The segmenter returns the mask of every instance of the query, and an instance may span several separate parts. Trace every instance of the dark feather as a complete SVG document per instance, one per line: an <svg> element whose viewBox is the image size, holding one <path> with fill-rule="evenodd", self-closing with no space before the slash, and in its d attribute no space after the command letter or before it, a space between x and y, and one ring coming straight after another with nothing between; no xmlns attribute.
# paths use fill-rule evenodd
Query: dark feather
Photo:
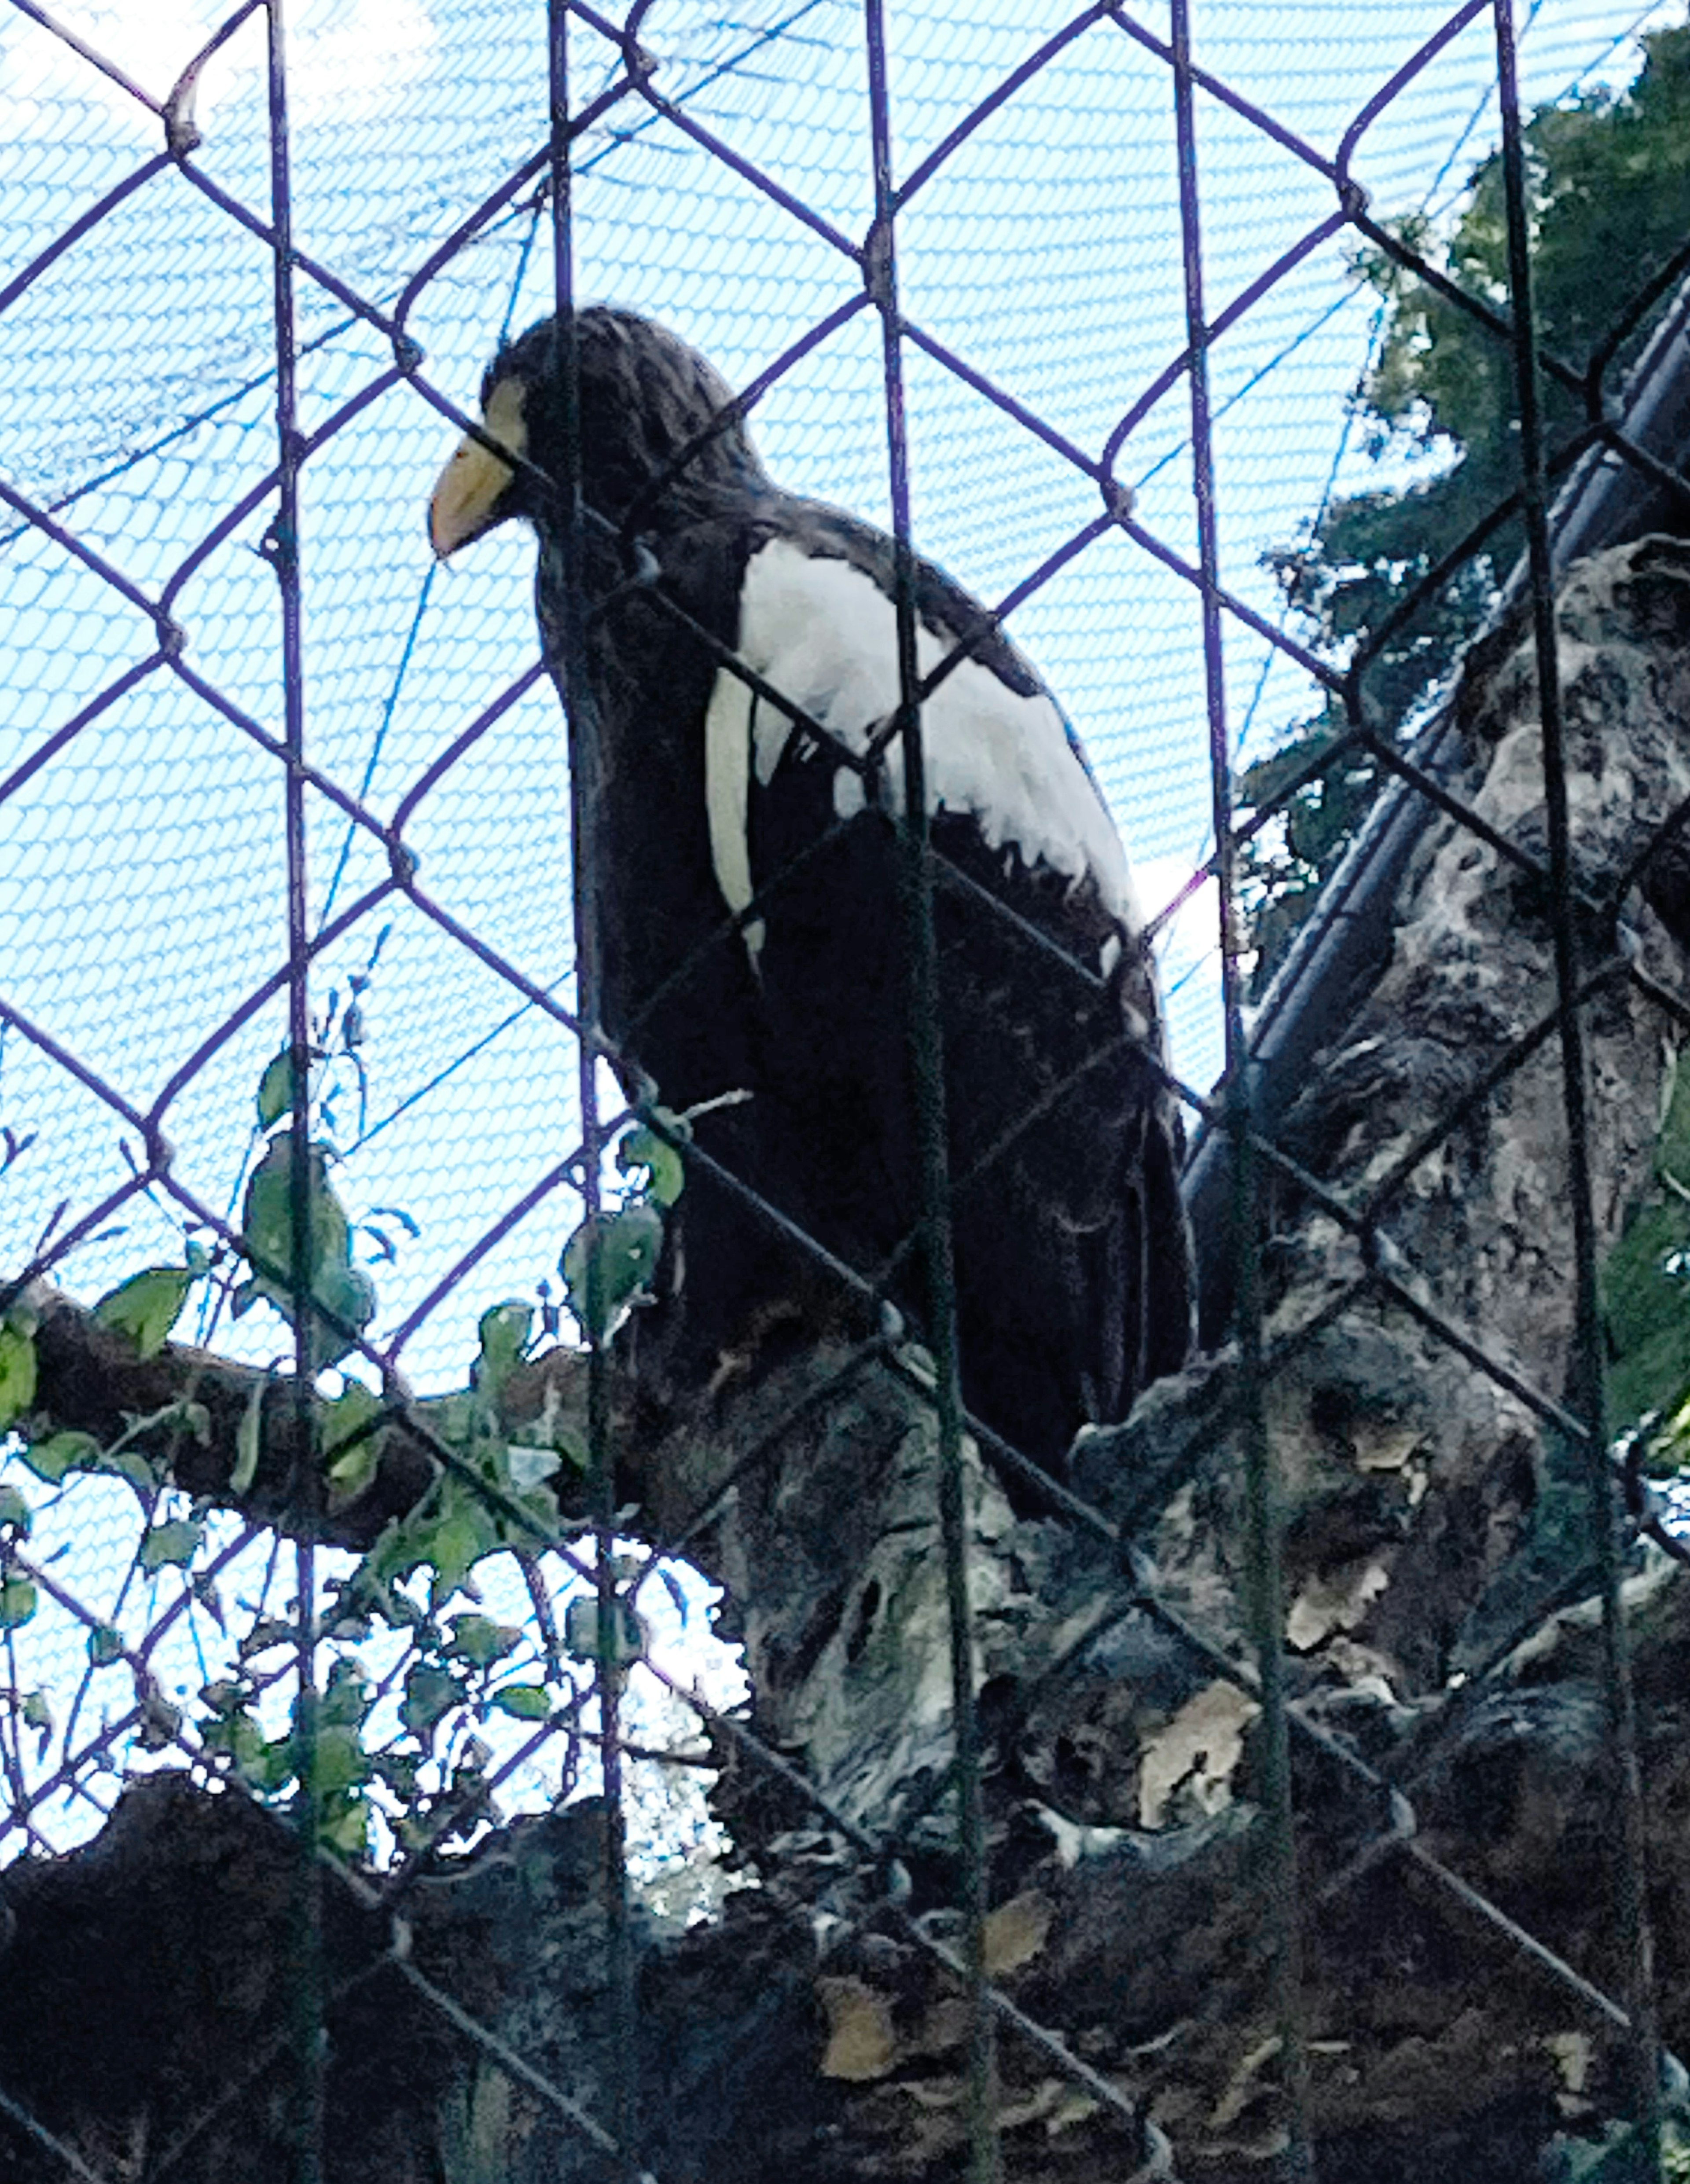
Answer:
<svg viewBox="0 0 1690 2184"><path fill-rule="evenodd" d="M711 368L671 334L630 314L594 309L578 314L583 499L613 526L589 524L588 665L597 740L592 833L606 1032L677 1110L744 1088L754 1097L702 1120L697 1143L832 1253L878 1283L919 1328L925 1318L915 1230L922 1201L907 1045L907 945L890 783L845 820L839 749L800 732L747 783L745 845L762 919L756 957L737 933L700 946L728 916L706 807L706 724L719 661L690 623L729 649L742 643L741 599L752 557L777 540L894 591L892 543L842 512L784 494L768 480L737 416L710 430L732 398ZM979 1418L1051 1470L1081 1424L1118 1420L1146 1382L1185 1362L1191 1331L1189 1245L1178 1192L1178 1112L1152 1067L1161 1038L1153 972L1143 948L1094 872L1056 869L979 811L944 808L934 815L936 923L963 1396ZM767 1306L812 1281L793 1245L696 1167L678 1206L665 1276L700 1378ZM549 321L500 354L483 394L514 375L525 383L528 459L554 478L563 476L564 406ZM560 661L565 607L561 508L516 482L501 513L528 514L540 535L538 600L549 657ZM920 621L946 648L979 632L982 610L940 571L917 563ZM1043 705L1042 685L1007 640L990 632L972 655L1010 694ZM629 577L646 556L678 616ZM1076 777L1064 771L1051 795L1075 810Z"/></svg>

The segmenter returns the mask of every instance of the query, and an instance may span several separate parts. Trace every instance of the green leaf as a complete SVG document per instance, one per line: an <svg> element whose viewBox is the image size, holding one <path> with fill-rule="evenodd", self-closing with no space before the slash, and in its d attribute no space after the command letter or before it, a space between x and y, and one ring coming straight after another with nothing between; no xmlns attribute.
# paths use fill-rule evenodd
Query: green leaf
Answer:
<svg viewBox="0 0 1690 2184"><path fill-rule="evenodd" d="M315 1791L321 1799L358 1786L370 1779L374 1765L363 1747L357 1727L326 1723L321 1725L316 1737L313 1772Z"/></svg>
<svg viewBox="0 0 1690 2184"><path fill-rule="evenodd" d="M293 1134L291 1127L271 1138L248 1181L243 1203L242 1240L256 1258L269 1265L254 1272L256 1288L285 1312L292 1309L291 1285L285 1278L293 1257ZM327 1187L327 1157L320 1145L307 1146L305 1178L308 1242L314 1243L310 1227L312 1196Z"/></svg>
<svg viewBox="0 0 1690 2184"><path fill-rule="evenodd" d="M408 1804L413 1802L416 1795L421 1762L419 1756L388 1751L372 1755L372 1772L393 1791L394 1795Z"/></svg>
<svg viewBox="0 0 1690 2184"><path fill-rule="evenodd" d="M588 1594L570 1600L566 1607L564 1630L566 1648L572 1658L585 1663L598 1663L602 1658L610 1668L622 1669L639 1659L644 1650L645 1633L639 1615L622 1599L615 1602L608 1645L601 1658L599 1599Z"/></svg>
<svg viewBox="0 0 1690 2184"><path fill-rule="evenodd" d="M455 1679L443 1669L424 1663L415 1665L407 1674L399 1715L405 1728L420 1736L426 1736L459 1701L461 1694Z"/></svg>
<svg viewBox="0 0 1690 2184"><path fill-rule="evenodd" d="M40 1478L50 1484L59 1484L71 1469L92 1467L100 1458L100 1446L92 1435L82 1432L68 1430L56 1433L44 1440L29 1444L23 1451L23 1462Z"/></svg>
<svg viewBox="0 0 1690 2184"><path fill-rule="evenodd" d="M1682 1193L1690 1161L1690 1070L1676 1061L1668 1070L1654 1162L1655 1182L1636 1200L1600 1271L1601 1300L1612 1361L1606 1392L1612 1429L1625 1430L1650 1411L1676 1411L1690 1387L1690 1205Z"/></svg>
<svg viewBox="0 0 1690 2184"><path fill-rule="evenodd" d="M515 1719L536 1720L545 1719L551 1711L550 1696L544 1685L514 1684L502 1686L492 1695L489 1703L494 1708Z"/></svg>
<svg viewBox="0 0 1690 2184"><path fill-rule="evenodd" d="M361 1383L349 1379L340 1394L325 1407L322 1437L332 1510L337 1511L356 1500L375 1479L380 1467L381 1448L376 1424L382 1413L382 1400Z"/></svg>
<svg viewBox="0 0 1690 2184"><path fill-rule="evenodd" d="M372 1438L368 1429L382 1415L382 1399L362 1383L349 1378L336 1397L324 1407L322 1442L325 1457L332 1457L357 1441Z"/></svg>
<svg viewBox="0 0 1690 2184"><path fill-rule="evenodd" d="M142 1568L153 1572L164 1567L189 1563L204 1538L204 1524L181 1518L155 1524L142 1536L138 1557Z"/></svg>
<svg viewBox="0 0 1690 2184"><path fill-rule="evenodd" d="M520 1626L504 1625L480 1613L463 1613L453 1619L450 1639L445 1650L477 1666L487 1666L513 1651L523 1635Z"/></svg>
<svg viewBox="0 0 1690 2184"><path fill-rule="evenodd" d="M435 1571L431 1584L431 1602L437 1607L456 1592L477 1562L496 1545L493 1524L488 1513L461 1505L434 1526L427 1540L427 1557Z"/></svg>
<svg viewBox="0 0 1690 2184"><path fill-rule="evenodd" d="M356 1662L343 1658L334 1662L321 1702L319 1719L322 1723L343 1727L361 1724L371 1703L371 1687Z"/></svg>
<svg viewBox="0 0 1690 2184"><path fill-rule="evenodd" d="M367 1853L370 1809L367 1799L355 1795L335 1799L319 1819L319 1838L332 1849L349 1858L361 1858Z"/></svg>
<svg viewBox="0 0 1690 2184"><path fill-rule="evenodd" d="M561 1469L561 1457L553 1450L513 1443L505 1449L510 1483L519 1493L538 1485Z"/></svg>
<svg viewBox="0 0 1690 2184"><path fill-rule="evenodd" d="M137 1741L147 1752L159 1752L168 1748L179 1737L182 1718L181 1710L167 1701L155 1689L148 1691L143 1703L142 1717L137 1730Z"/></svg>
<svg viewBox="0 0 1690 2184"><path fill-rule="evenodd" d="M137 1448L116 1448L101 1453L97 1468L103 1473L123 1478L142 1496L150 1496L159 1483L159 1474L150 1459Z"/></svg>
<svg viewBox="0 0 1690 2184"><path fill-rule="evenodd" d="M241 1778L253 1786L263 1781L265 1770L266 1742L257 1723L248 1713L241 1713L228 1717L225 1722L209 1724L204 1741L211 1743L211 1730L221 1730L221 1748L226 1749Z"/></svg>
<svg viewBox="0 0 1690 2184"><path fill-rule="evenodd" d="M513 1370L522 1361L530 1337L533 1318L532 1306L517 1299L494 1306L482 1314L478 1323L480 1353L471 1377L477 1391L496 1404Z"/></svg>
<svg viewBox="0 0 1690 2184"><path fill-rule="evenodd" d="M663 1217L656 1205L642 1201L582 1223L567 1242L559 1264L572 1312L588 1338L607 1339L633 1305L650 1294L649 1284L657 1265L664 1235Z"/></svg>
<svg viewBox="0 0 1690 2184"><path fill-rule="evenodd" d="M432 1507L425 1516L406 1518L401 1537L409 1536L402 1571L432 1564L431 1604L435 1609L456 1591L478 1561L499 1545L499 1523L482 1497L461 1479L448 1474L438 1483Z"/></svg>
<svg viewBox="0 0 1690 2184"><path fill-rule="evenodd" d="M31 1514L29 1504L18 1489L8 1485L0 1485L0 1528L9 1526L14 1528L24 1536L27 1536L31 1528Z"/></svg>
<svg viewBox="0 0 1690 2184"><path fill-rule="evenodd" d="M201 1276L189 1266L148 1268L131 1277L93 1306L92 1318L98 1323L126 1335L135 1345L142 1359L157 1355L184 1309L192 1290Z"/></svg>
<svg viewBox="0 0 1690 2184"><path fill-rule="evenodd" d="M21 1710L22 1719L25 1725L49 1736L53 1728L53 1719L49 1704L44 1693L37 1690L31 1691L24 1697Z"/></svg>
<svg viewBox="0 0 1690 2184"><path fill-rule="evenodd" d="M260 1130L267 1133L289 1111L293 1103L293 1049L291 1042L282 1046L266 1067L260 1079L256 1099L258 1121Z"/></svg>
<svg viewBox="0 0 1690 2184"><path fill-rule="evenodd" d="M115 1627L107 1624L98 1624L91 1630L88 1641L88 1654L91 1665L98 1669L113 1664L121 1658L123 1649L121 1634Z"/></svg>
<svg viewBox="0 0 1690 2184"><path fill-rule="evenodd" d="M1686 1067L1682 1050L1670 1050L1662 1088L1659 1129L1654 1158L1655 1174L1670 1190L1674 1184L1690 1188L1690 1067Z"/></svg>
<svg viewBox="0 0 1690 2184"><path fill-rule="evenodd" d="M293 1134L291 1126L275 1132L248 1180L243 1211L242 1241L254 1262L251 1281L243 1286L245 1304L261 1295L292 1323L298 1288L313 1306L312 1354L317 1368L337 1363L352 1347L352 1339L334 1323L360 1332L375 1315L376 1293L367 1273L352 1262L352 1226L328 1179L328 1149L319 1142L308 1145L305 1162L305 1240L310 1264L293 1275Z"/></svg>
<svg viewBox="0 0 1690 2184"><path fill-rule="evenodd" d="M576 1470L584 1475L591 1469L591 1451L586 1435L571 1424L560 1420L555 1423L552 1432L552 1445Z"/></svg>
<svg viewBox="0 0 1690 2184"><path fill-rule="evenodd" d="M8 1320L0 1321L0 1433L4 1433L26 1412L35 1398L36 1385L36 1360L32 1332Z"/></svg>
<svg viewBox="0 0 1690 2184"><path fill-rule="evenodd" d="M685 1162L678 1150L647 1125L639 1125L629 1131L616 1145L616 1162L625 1174L644 1168L648 1175L644 1187L645 1198L661 1207L672 1206L681 1195L685 1184ZM665 1120L675 1123L679 1119L665 1115Z"/></svg>
<svg viewBox="0 0 1690 2184"><path fill-rule="evenodd" d="M500 1523L478 1493L458 1478L446 1474L419 1508L403 1520L388 1520L361 1563L356 1581L372 1592L389 1622L408 1624L415 1619L415 1606L390 1588L424 1567L432 1568L431 1607L437 1608L458 1589L477 1563L500 1543Z"/></svg>
<svg viewBox="0 0 1690 2184"><path fill-rule="evenodd" d="M255 1772L257 1786L268 1792L279 1791L295 1775L294 1741L290 1732L265 1742L257 1759Z"/></svg>
<svg viewBox="0 0 1690 2184"><path fill-rule="evenodd" d="M531 1518L533 1528L528 1531L513 1524L505 1529L505 1536L514 1536L527 1549L556 1535L561 1519L557 1499L549 1488L543 1485L526 1490L515 1497Z"/></svg>
<svg viewBox="0 0 1690 2184"><path fill-rule="evenodd" d="M0 1580L0 1630L15 1629L27 1623L35 1614L37 1606L37 1591L34 1582L25 1578L8 1576Z"/></svg>
<svg viewBox="0 0 1690 2184"><path fill-rule="evenodd" d="M253 1624L237 1646L237 1657L244 1662L279 1646L294 1642L298 1629L291 1620L279 1616L261 1618Z"/></svg>
<svg viewBox="0 0 1690 2184"><path fill-rule="evenodd" d="M235 1496L244 1496L252 1487L256 1474L261 1443L263 1400L267 1382L261 1379L254 1381L245 1403L236 1435L236 1460L228 1481L229 1492Z"/></svg>

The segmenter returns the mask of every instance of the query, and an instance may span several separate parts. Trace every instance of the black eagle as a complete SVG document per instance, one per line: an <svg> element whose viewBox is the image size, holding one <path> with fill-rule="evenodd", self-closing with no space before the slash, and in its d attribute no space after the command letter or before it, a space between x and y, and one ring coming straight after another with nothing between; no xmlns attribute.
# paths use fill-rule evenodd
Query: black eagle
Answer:
<svg viewBox="0 0 1690 2184"><path fill-rule="evenodd" d="M873 755L900 705L893 542L847 513L782 492L763 469L725 383L705 359L663 327L625 310L594 306L576 313L584 549L581 586L593 734L592 848L605 1034L674 1111L748 1092L699 1119L698 1146L922 1325L921 1180L909 1050L897 744ZM1063 716L1029 666L941 570L915 562L918 668L926 676L966 639L971 649L923 703L962 1396L971 1412L1048 1471L1057 1472L1079 1426L1120 1419L1145 1384L1186 1361L1192 1318L1190 1244L1178 1189L1180 1124L1157 1067L1163 1037L1156 982L1119 838ZM695 1162L667 1240L659 1290L676 1305L699 1376L816 1274L789 1234ZM527 517L538 535L537 600L544 647L561 692L567 533L561 493L466 437L438 480L429 513L431 542L443 558L510 516ZM481 389L486 433L554 482L566 476L566 379L556 322L544 321L499 351ZM754 672L760 692L722 663L728 651Z"/></svg>

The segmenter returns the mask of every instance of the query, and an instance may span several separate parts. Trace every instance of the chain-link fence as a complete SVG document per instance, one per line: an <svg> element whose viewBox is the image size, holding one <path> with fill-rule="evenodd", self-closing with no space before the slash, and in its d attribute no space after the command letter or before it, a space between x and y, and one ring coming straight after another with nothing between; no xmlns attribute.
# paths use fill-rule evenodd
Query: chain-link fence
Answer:
<svg viewBox="0 0 1690 2184"><path fill-rule="evenodd" d="M1603 1430L1600 1245L1589 1169L1587 1020L1607 980L1631 978L1670 1028L1684 1009L1636 963L1604 949L1638 874L1593 903L1583 880L1559 708L1551 498L1570 478L1564 536L1620 475L1681 492L1663 387L1676 385L1689 242L1584 357L1542 352L1531 312L1533 204L1521 118L1626 64L1618 20L1475 0L1449 12L1307 8L1294 47L1261 23L1100 3L1043 28L811 3L730 19L643 3L615 20L577 0L514 11L413 3L284 22L279 0L187 31L168 87L126 19L83 23L14 0L3 51L21 92L1 283L3 551L16 667L1 783L11 878L3 994L7 1414L27 1430L0 1506L11 1854L62 1852L111 1808L117 1789L161 1764L287 1808L326 1886L396 1922L440 1846L477 1841L507 1806L599 1790L613 2075L601 2114L412 1967L406 1976L450 2026L600 2150L608 2174L644 2174L633 1902L636 1884L707 1903L713 1835L695 1780L700 1730L815 1814L884 1881L880 1910L960 1984L968 2003L966 2157L971 2177L998 2175L1000 2044L1029 2046L1119 2126L1133 2161L1165 2160L1168 2142L1121 2085L1002 1990L994 1955L966 1440L1121 1573L1119 1607L1149 1617L1258 1713L1265 1864L1258 1874L1293 2174L1312 2174L1292 1775L1314 1752L1376 1816L1353 1870L1396 1853L1590 2014L1619 2029L1642 2160L1657 2162L1660 2081L1643 1875L1643 1785L1619 1606L1626 1544ZM866 1361L915 1377L936 1414L934 1490L942 1520L954 1758L934 1789L962 1918L953 1943L906 1908L906 1853L805 1779L737 1713L738 1670L700 1634L708 1591L683 1557L720 1513L724 1483L637 1544L616 1407L619 1308L648 1269L635 1253L699 1178L749 1196L600 1027L589 799L597 624L566 613L549 632L575 765L537 657L525 547L510 531L449 567L430 560L421 503L497 337L607 293L678 326L743 390L782 483L874 516L892 538L900 696L865 761L919 778L923 725L947 675L995 643L1001 618L1076 716L1142 876L1169 966L1174 1068L1140 1034L1128 1044L1158 1088L1185 1105L1199 1140L1191 1189L1209 1333L1235 1357L1229 1414L1242 1425L1252 1659L1160 1596L1120 1518L1029 1464L962 1403L950 1267L936 901L1016 923L929 838L918 794L900 821L923 1256L923 1382L880 1315L897 1279L843 1262L764 1205L873 1327L803 1394L807 1408L849 1401ZM1269 1186L1289 1179L1367 1263L1321 1323L1361 1295L1383 1298L1587 1457L1616 1821L1617 1997L1595 1985L1415 1840L1407 1795L1314 1713L1291 1702L1268 1406L1297 1347L1266 1340ZM1543 838L1503 837L1445 760L1439 722L1409 739L1369 695L1377 632L1341 668L1302 643L1258 563L1357 471L1336 400L1377 299L1344 276L1364 246L1436 291L1496 343L1518 426L1512 495L1460 544L1463 564L1522 523L1541 697ZM1541 893L1554 997L1456 1099L1427 1099L1412 1157L1365 1189L1339 1190L1279 1128L1355 991L1346 949L1375 960L1392 891L1431 816L1472 831ZM1533 1060L1558 1055L1576 1299L1569 1388L1537 1388L1437 1304L1390 1239L1413 1171ZM1274 820L1235 806L1234 764L1251 734L1330 694L1344 708L1348 747L1400 783L1252 1030L1239 845ZM306 1892L294 1966L303 2019L287 2074L298 2175L323 2174L324 1900ZM1470 287L1431 255L1410 214L1439 214L1499 138L1506 281ZM587 1337L574 1410L518 1439L499 1411L514 1377L533 1372L567 1306ZM935 664L919 662L913 547L995 604ZM784 868L700 933L685 968L739 958ZM655 625L698 633L629 538L617 582ZM576 503L557 534L577 577L605 545L603 513ZM48 1413L55 1342L78 1342L81 1404ZM793 1418L766 1421L729 1485L778 1466ZM18 2136L92 2173L0 2080ZM1105 981L1022 919L1051 978ZM1568 388L1582 422L1552 438L1540 389ZM564 491L582 474L578 417L565 436ZM1312 66L1309 46L1349 42L1345 65ZM1684 811L1665 815L1648 855L1670 850Z"/></svg>

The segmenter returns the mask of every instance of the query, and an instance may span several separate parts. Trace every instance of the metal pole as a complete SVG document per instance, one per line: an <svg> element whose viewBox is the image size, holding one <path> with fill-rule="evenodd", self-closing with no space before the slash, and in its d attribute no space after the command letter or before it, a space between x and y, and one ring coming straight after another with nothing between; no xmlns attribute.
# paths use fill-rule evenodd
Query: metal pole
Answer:
<svg viewBox="0 0 1690 2184"><path fill-rule="evenodd" d="M895 743L905 773L901 835L909 1048L920 1160L929 1334L935 1362L940 1507L949 1624L959 1871L966 1925L964 1954L970 2011L967 2099L969 2184L996 2184L1002 2170L998 2135L996 2018L987 1990L984 1942L988 1880L979 1731L975 1712L977 1672L968 1589L967 1524L942 1040L918 657L913 554L910 534L908 454L897 292L889 80L883 0L865 0L875 211L864 274L881 318L900 680L900 733Z"/></svg>
<svg viewBox="0 0 1690 2184"><path fill-rule="evenodd" d="M1245 994L1235 884L1230 743L1225 697L1206 322L1202 276L1202 237L1191 40L1191 0L1172 0L1175 116L1190 373L1193 476L1199 542L1202 634L1218 892L1219 897L1226 1067L1223 1094L1232 1172L1231 1240L1234 1257L1247 1531L1246 1546L1247 1605L1259 1674L1265 1853L1263 1879L1271 1921L1269 1941L1289 2135L1281 2174L1299 2180L1314 2175L1307 2110L1306 2056L1300 2021L1299 1903L1282 1652L1284 1618L1276 1490L1263 1401L1260 1221L1252 1130L1252 1075L1243 1016Z"/></svg>
<svg viewBox="0 0 1690 2184"><path fill-rule="evenodd" d="M300 1475L297 1483L294 1765L298 1785L294 1824L300 1855L295 1891L292 1998L296 2067L293 2168L298 2184L321 2184L326 2092L317 1768L318 1696L315 1681L315 1555L320 1488L315 1441L313 1390L318 1348L311 1279L310 929L304 765L305 752L298 486L303 449L297 419L297 370L284 0L266 0L267 53L278 466L277 508L262 544L279 584L285 744L287 760L285 788L290 1071L290 1285L295 1356L291 1393Z"/></svg>
<svg viewBox="0 0 1690 2184"><path fill-rule="evenodd" d="M1638 2136L1627 2172L1640 2178L1659 2175L1659 2065L1645 1864L1645 1823L1634 1699L1621 1599L1623 1550L1604 1419L1604 1357L1587 1123L1588 1073L1581 1007L1574 872L1548 507L1537 337L1533 305L1531 233L1512 0L1494 0L1515 385L1542 738L1555 969L1575 1264L1575 1330L1570 1405L1589 1424L1585 1446L1604 1625L1604 1682L1620 1806L1615 1901L1630 2033L1631 2096Z"/></svg>
<svg viewBox="0 0 1690 2184"><path fill-rule="evenodd" d="M565 587L561 669L569 739L577 1017L583 1028L577 1065L583 1219L591 1239L587 1276L588 1450L595 1526L594 1574L597 1603L594 1683L599 1708L605 1831L602 1880L606 1927L611 2129L619 2150L612 2167L625 2178L637 2177L639 2060L620 1730L622 1603L618 1595L614 1522L617 1500L603 1329L600 1171L606 1137L596 1095L602 971L594 851L600 768L597 712L588 673L586 646L586 526L583 510L578 331L574 310L568 0L548 0L551 219L554 250L554 366L564 391L564 476L554 482L564 498Z"/></svg>

